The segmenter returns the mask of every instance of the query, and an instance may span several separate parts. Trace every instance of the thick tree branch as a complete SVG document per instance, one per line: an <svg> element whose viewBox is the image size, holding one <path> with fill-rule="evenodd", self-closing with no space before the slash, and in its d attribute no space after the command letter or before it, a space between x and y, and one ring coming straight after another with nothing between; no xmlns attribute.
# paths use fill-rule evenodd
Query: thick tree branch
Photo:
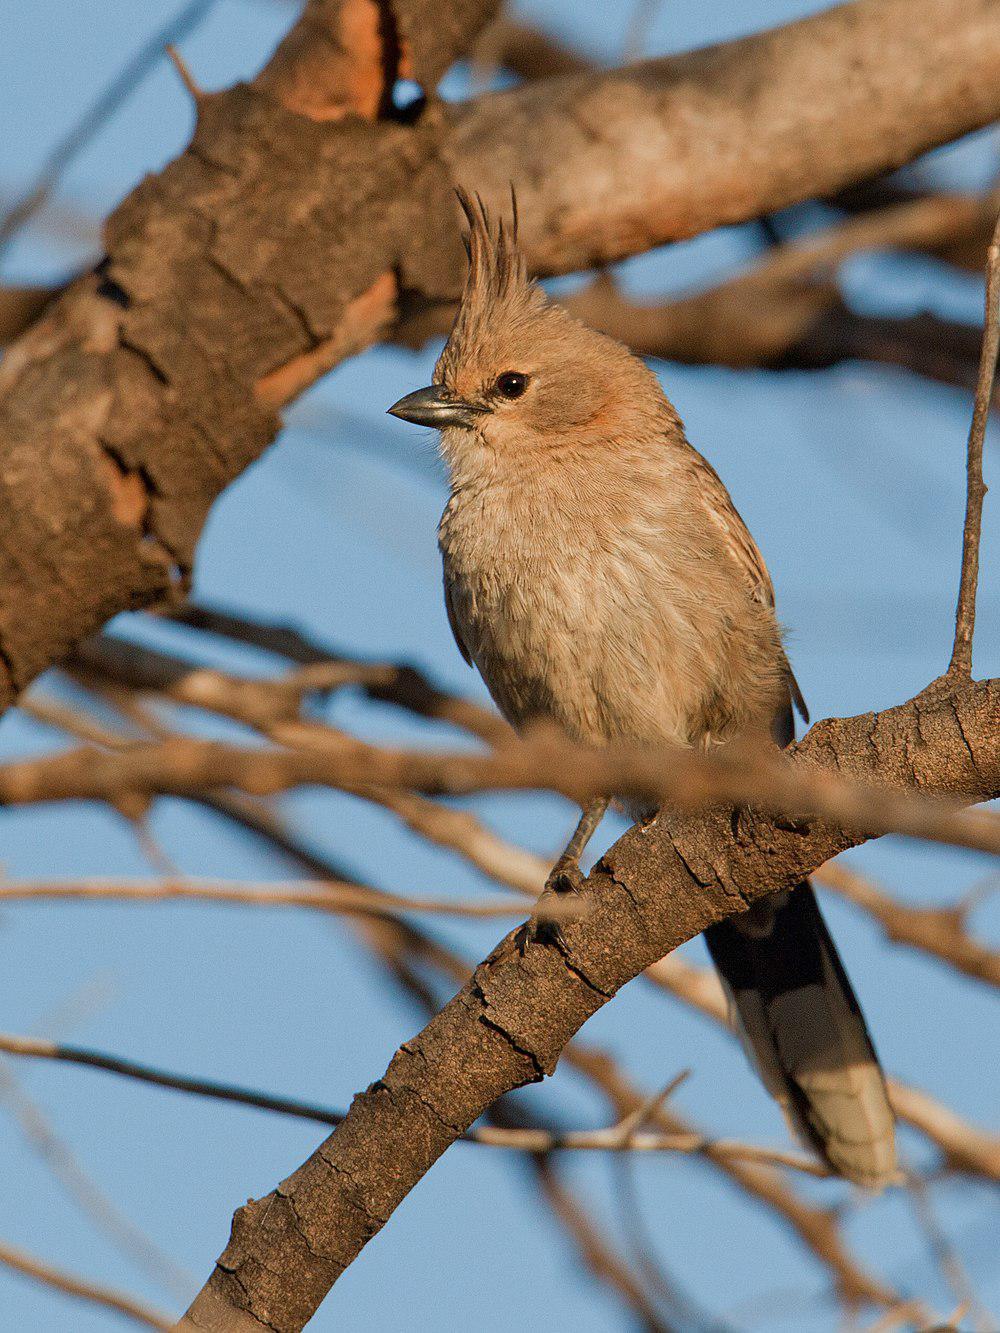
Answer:
<svg viewBox="0 0 1000 1333"><path fill-rule="evenodd" d="M982 125L997 117L1000 80L1000 17L990 0L936 0L922 4L918 25L909 0L859 0L762 34L684 55L652 60L618 71L571 75L488 97L453 112L454 134L449 144L458 180L479 189L488 204L502 208L511 179L518 185L523 238L533 269L550 273L588 268L724 224L743 221L886 171L963 132L972 118Z"/></svg>
<svg viewBox="0 0 1000 1333"><path fill-rule="evenodd" d="M194 140L184 155L126 199L106 228L107 258L96 273L79 279L7 353L0 371L0 585L0 706L114 612L165 598L187 581L198 534L212 500L275 438L278 407L334 363L387 331L402 304L432 306L454 298L462 268L452 181L482 190L489 201L504 202L512 179L522 198L523 235L534 271L560 271L608 260L824 192L892 166L1000 115L1000 14L992 0L927 0L915 25L909 0L860 0L768 34L618 72L572 75L482 99L447 113L432 104L408 124L391 107L391 80L407 72L429 90L493 8L489 0L394 0L315 0L256 83L200 98Z"/></svg>
<svg viewBox="0 0 1000 1333"><path fill-rule="evenodd" d="M693 816L661 814L652 824L632 829L604 857L586 883L585 898L594 904L586 919L566 926L568 953L506 938L455 997L418 1036L399 1049L384 1077L356 1098L342 1126L272 1195L237 1212L230 1244L183 1326L189 1328L300 1329L334 1281L444 1150L500 1095L552 1072L563 1048L583 1022L633 977L682 942L774 890L789 886L858 839L828 824L804 825L742 816L735 826L730 811ZM969 684L951 695L938 690L885 713L820 725L799 746L799 754L850 777L944 789L970 800L1000 793L986 706L988 687Z"/></svg>

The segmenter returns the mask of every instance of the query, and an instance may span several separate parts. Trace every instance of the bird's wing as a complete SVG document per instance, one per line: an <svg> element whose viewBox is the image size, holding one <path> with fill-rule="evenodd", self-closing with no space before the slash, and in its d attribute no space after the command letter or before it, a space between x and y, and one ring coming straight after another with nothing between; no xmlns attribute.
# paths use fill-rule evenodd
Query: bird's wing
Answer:
<svg viewBox="0 0 1000 1333"><path fill-rule="evenodd" d="M446 578L444 584L444 599L448 621L458 648L465 662L471 667L473 663L471 655L463 640L453 602L450 588Z"/></svg>
<svg viewBox="0 0 1000 1333"><path fill-rule="evenodd" d="M722 535L725 546L745 579L752 597L773 610L775 603L773 584L761 553L735 506L724 484L711 464L691 448L690 461L698 493L702 496L707 513Z"/></svg>
<svg viewBox="0 0 1000 1333"><path fill-rule="evenodd" d="M687 456L694 475L698 493L702 496L708 514L721 533L725 547L743 575L752 598L773 611L775 607L774 588L762 554L732 500L724 484L711 464L691 447ZM786 658L790 694L796 708L805 723L809 721L809 714L799 686Z"/></svg>

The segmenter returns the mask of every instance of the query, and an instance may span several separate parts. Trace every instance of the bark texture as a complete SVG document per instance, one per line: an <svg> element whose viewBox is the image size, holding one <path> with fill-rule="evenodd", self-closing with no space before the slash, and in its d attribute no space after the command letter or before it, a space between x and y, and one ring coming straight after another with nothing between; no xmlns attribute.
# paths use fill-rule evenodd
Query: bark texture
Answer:
<svg viewBox="0 0 1000 1333"><path fill-rule="evenodd" d="M631 979L681 943L772 891L793 886L822 863L862 838L823 824L771 820L724 810L687 816L663 815L630 831L604 855L584 888L593 909L585 919L565 926L569 952L534 944L521 951L513 933L505 938L448 1005L396 1053L385 1075L355 1099L344 1122L298 1170L262 1200L251 1201L236 1213L230 1242L180 1328L297 1331L307 1322L333 1283L447 1147L502 1094L552 1073L565 1045L589 1017ZM1000 796L1000 756L994 741L1000 721L1000 681L936 687L887 712L819 723L796 749L794 762L823 767L853 778L946 792L971 801Z"/></svg>
<svg viewBox="0 0 1000 1333"><path fill-rule="evenodd" d="M187 152L131 194L106 225L107 260L75 283L5 355L0 372L0 706L115 612L168 599L189 577L197 538L212 501L274 440L280 407L333 365L386 333L401 308L433 307L456 296L462 265L452 181L477 189L500 208L513 181L522 201L523 235L535 272L558 272L611 259L832 190L890 167L1000 115L1000 0L925 0L915 24L911 0L861 0L767 34L616 72L564 76L446 111L432 101L414 118L395 113L390 93L397 77L413 77L428 91L493 10L492 0L454 0L431 7L423 0L313 0L255 83L197 99L198 124Z"/></svg>

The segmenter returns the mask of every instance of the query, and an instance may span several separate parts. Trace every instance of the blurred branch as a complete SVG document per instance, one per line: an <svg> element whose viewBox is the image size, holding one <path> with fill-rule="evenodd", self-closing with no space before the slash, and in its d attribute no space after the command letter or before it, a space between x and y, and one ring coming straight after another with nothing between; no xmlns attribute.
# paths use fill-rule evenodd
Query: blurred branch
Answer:
<svg viewBox="0 0 1000 1333"><path fill-rule="evenodd" d="M537 26L503 16L485 28L476 41L470 57L475 67L488 70L505 69L526 83L550 77L585 73L594 68L594 63Z"/></svg>
<svg viewBox="0 0 1000 1333"><path fill-rule="evenodd" d="M134 1224L103 1191L83 1168L67 1145L55 1132L38 1105L26 1093L4 1063L0 1068L0 1095L5 1101L28 1143L46 1165L63 1188L90 1220L96 1229L110 1240L120 1253L144 1271L180 1301L188 1297L193 1281Z"/></svg>
<svg viewBox="0 0 1000 1333"><path fill-rule="evenodd" d="M21 1249L5 1243L0 1243L0 1263L44 1285L91 1304L97 1305L144 1326L168 1331L174 1327L173 1320L113 1288L90 1282L52 1266Z"/></svg>
<svg viewBox="0 0 1000 1333"><path fill-rule="evenodd" d="M989 720L1000 708L1000 681L965 684L951 692L932 691L880 715L821 722L794 749L782 754L737 742L709 753L676 746L640 747L622 744L598 750L576 744L550 728L539 728L486 754L391 750L369 745L321 724L290 721L268 729L283 748L247 748L181 737L105 755L86 748L0 766L0 801L13 805L72 799L101 799L125 809L156 794L188 796L224 786L253 795L271 794L301 784L321 784L353 792L374 785L456 796L490 788L553 790L582 805L610 790L655 808L667 802L683 810L735 804L809 824L818 817L840 831L823 830L836 850L890 832L991 852L1000 851L1000 821L993 815L962 810L962 803L990 799L1000 787L1000 759L989 746ZM932 715L940 731L940 745L922 744L913 756L889 757L864 780L831 771L830 746L855 754L871 727L905 731L929 725ZM251 695L266 683L245 681L239 684Z"/></svg>
<svg viewBox="0 0 1000 1333"><path fill-rule="evenodd" d="M332 663L342 664L346 683L356 684L372 701L389 703L422 717L451 724L495 745L511 736L510 726L492 709L441 690L416 668L408 664L375 664L362 662L319 644L292 627L261 622L228 610L194 602L188 602L170 612L170 619L191 628L254 647L305 666ZM94 642L98 647L106 643L108 635Z"/></svg>
<svg viewBox="0 0 1000 1333"><path fill-rule="evenodd" d="M839 1298L850 1311L865 1303L913 1314L919 1312L919 1304L906 1301L899 1293L867 1272L851 1255L842 1237L837 1210L820 1208L799 1197L771 1165L715 1152L715 1145L708 1140L700 1155L734 1184L769 1209L793 1231L831 1275ZM641 1096L607 1053L573 1043L568 1047L564 1058L601 1088L620 1117L642 1104ZM650 1120L666 1133L691 1132L685 1120L669 1106L660 1106Z"/></svg>
<svg viewBox="0 0 1000 1333"><path fill-rule="evenodd" d="M0 348L17 337L41 315L61 288L24 286L14 287L0 286Z"/></svg>
<svg viewBox="0 0 1000 1333"><path fill-rule="evenodd" d="M954 1170L1000 1183L1000 1136L971 1124L949 1108L921 1090L890 1077L888 1084L891 1103L898 1117L920 1131L939 1148L947 1165Z"/></svg>
<svg viewBox="0 0 1000 1333"><path fill-rule="evenodd" d="M975 1333L991 1333L997 1326L996 1319L980 1300L958 1253L937 1217L928 1184L915 1172L909 1172L907 1179L907 1193L916 1222L925 1237L932 1256L943 1278L963 1312L963 1317L969 1318Z"/></svg>
<svg viewBox="0 0 1000 1333"><path fill-rule="evenodd" d="M860 908L881 925L887 937L894 942L915 948L940 959L966 975L1000 987L1000 954L969 936L967 925L968 907L964 905L928 908L907 905L894 898L839 860L822 867L814 876L817 882Z"/></svg>
<svg viewBox="0 0 1000 1333"><path fill-rule="evenodd" d="M171 701L217 712L263 732L272 739L301 746L348 743L343 734L315 721L299 722L300 709L307 693L326 693L363 680L369 689L391 694L391 703L410 698L421 705L421 712L454 723L460 718L475 725L476 734L509 739L510 728L487 710L434 689L420 675L416 688L408 681L408 668L368 665L342 659L319 659L276 679L248 679L199 667L188 661L105 634L85 643L63 666L80 681L159 693ZM371 783L352 788L352 794L390 810L417 834L464 857L483 873L522 892L537 894L544 883L549 867L539 858L503 840L469 812L438 805L414 794ZM385 689L387 680L394 688L401 677L408 682L402 689Z"/></svg>
<svg viewBox="0 0 1000 1333"><path fill-rule="evenodd" d="M922 1133L939 1149L946 1163L951 1169L1000 1183L1000 1136L971 1124L927 1093L890 1077L887 1081L891 1104L896 1115ZM657 962L645 971L649 979L718 1023L732 1033L726 1001L717 976L708 969L695 967L674 955Z"/></svg>
<svg viewBox="0 0 1000 1333"><path fill-rule="evenodd" d="M486 919L525 915L525 900L512 897L499 900L424 898L370 891L360 886L328 880L276 884L203 880L188 876L176 881L93 879L45 882L0 880L0 902L56 900L102 900L152 902L200 901L223 905L274 908L294 908L333 913L360 912L378 915L418 914ZM550 918L565 921L577 919L583 908L573 902L557 902L540 904L536 911Z"/></svg>
<svg viewBox="0 0 1000 1333"><path fill-rule="evenodd" d="M543 1196L576 1245L583 1261L598 1281L603 1282L617 1292L637 1316L647 1333L671 1333L670 1327L657 1312L655 1303L636 1273L610 1246L580 1199L575 1196L558 1174L551 1160L543 1154L532 1158L535 1169L535 1178Z"/></svg>

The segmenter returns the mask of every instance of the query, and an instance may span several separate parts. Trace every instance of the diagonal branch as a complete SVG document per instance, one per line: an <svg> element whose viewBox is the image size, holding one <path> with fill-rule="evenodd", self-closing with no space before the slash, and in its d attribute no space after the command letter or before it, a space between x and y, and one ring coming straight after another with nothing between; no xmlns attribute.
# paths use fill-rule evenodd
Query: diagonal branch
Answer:
<svg viewBox="0 0 1000 1333"><path fill-rule="evenodd" d="M829 825L740 817L735 838L731 811L690 816L661 814L653 823L631 830L603 857L582 895L592 906L586 919L566 925L567 954L540 944L520 948L514 935L501 942L454 999L398 1051L385 1075L355 1099L343 1124L275 1193L238 1211L229 1246L182 1327L256 1329L280 1319L282 1329L298 1329L310 1318L329 1288L437 1158L500 1095L552 1072L568 1040L623 984L682 942L772 891L790 887L858 838ZM1000 774L979 761L983 720L984 686L970 684L951 695L923 696L879 716L844 720L813 729L798 752L849 777L933 787L976 799L1000 792Z"/></svg>

